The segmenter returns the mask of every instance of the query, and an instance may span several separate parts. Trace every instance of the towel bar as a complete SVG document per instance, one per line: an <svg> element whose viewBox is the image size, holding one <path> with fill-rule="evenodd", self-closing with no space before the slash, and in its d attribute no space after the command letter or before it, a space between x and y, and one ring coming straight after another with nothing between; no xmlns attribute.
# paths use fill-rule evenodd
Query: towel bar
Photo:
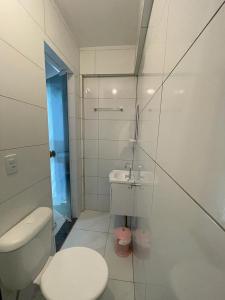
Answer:
<svg viewBox="0 0 225 300"><path fill-rule="evenodd" d="M123 112L123 108L121 107L117 108L94 108L94 111L119 111Z"/></svg>

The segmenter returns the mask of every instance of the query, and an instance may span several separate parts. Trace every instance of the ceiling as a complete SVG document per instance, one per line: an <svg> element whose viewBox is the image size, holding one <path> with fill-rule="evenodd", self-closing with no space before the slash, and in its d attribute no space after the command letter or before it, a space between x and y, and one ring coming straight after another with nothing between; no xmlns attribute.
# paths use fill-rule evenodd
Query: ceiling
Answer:
<svg viewBox="0 0 225 300"><path fill-rule="evenodd" d="M80 47L114 46L123 45L135 45L137 37L138 17L141 0L55 0L63 15L75 36L75 37L78 42Z"/></svg>

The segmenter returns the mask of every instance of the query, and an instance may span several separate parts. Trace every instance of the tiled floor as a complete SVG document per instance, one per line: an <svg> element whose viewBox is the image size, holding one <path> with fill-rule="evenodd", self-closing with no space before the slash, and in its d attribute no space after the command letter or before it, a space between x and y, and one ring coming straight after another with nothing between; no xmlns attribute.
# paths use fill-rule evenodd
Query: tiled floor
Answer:
<svg viewBox="0 0 225 300"><path fill-rule="evenodd" d="M114 251L113 238L113 228L117 226L123 225L123 219L118 217L117 218L111 217L108 213L104 213L87 210L81 214L80 218L78 219L66 240L62 248L63 249L74 246L82 246L89 247L97 251L105 257L109 268L109 282L106 290L99 300L133 300L134 298L133 271L132 260L132 255L126 258L122 258L117 256Z"/></svg>
<svg viewBox="0 0 225 300"><path fill-rule="evenodd" d="M106 289L103 295L98 300L134 300L133 268L132 261L132 255L126 258L122 258L117 256L114 251L113 238L113 228L124 225L124 221L123 218L117 217L110 217L109 213L103 213L94 211L86 210L81 215L73 227L62 247L63 249L75 246L85 246L94 249L104 256L107 262L109 269L109 281ZM44 300L39 294L34 300Z"/></svg>

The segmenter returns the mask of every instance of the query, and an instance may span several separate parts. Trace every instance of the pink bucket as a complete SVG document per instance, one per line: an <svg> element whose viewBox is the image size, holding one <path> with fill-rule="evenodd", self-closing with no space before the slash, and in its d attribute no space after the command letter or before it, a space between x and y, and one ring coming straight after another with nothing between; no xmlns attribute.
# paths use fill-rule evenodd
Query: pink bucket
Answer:
<svg viewBox="0 0 225 300"><path fill-rule="evenodd" d="M131 251L131 246L130 248L131 242L131 231L129 228L123 227L119 227L114 230L115 242L115 251L118 256L122 257L126 257L130 255Z"/></svg>

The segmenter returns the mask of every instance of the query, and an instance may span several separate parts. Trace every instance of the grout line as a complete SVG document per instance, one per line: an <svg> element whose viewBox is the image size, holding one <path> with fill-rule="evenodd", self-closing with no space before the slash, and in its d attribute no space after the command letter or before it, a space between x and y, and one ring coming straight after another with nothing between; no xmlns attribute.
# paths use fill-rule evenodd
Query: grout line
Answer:
<svg viewBox="0 0 225 300"><path fill-rule="evenodd" d="M100 170L99 161L99 156L100 142L100 138L99 140L100 134L99 117L99 112L97 112L98 122L97 127L98 125L98 150L97 167L97 202L99 202L99 198L100 182L99 174ZM97 79L98 91L97 107L99 107L99 103L100 103L99 99L100 89L100 79ZM95 52L95 69L96 67L96 50ZM104 254L106 249L106 244L105 247ZM96 71L96 69L94 70Z"/></svg>
<svg viewBox="0 0 225 300"><path fill-rule="evenodd" d="M37 23L39 22L35 20L32 15L29 11L23 4L20 0L19 1L19 3L28 15L32 20L32 22L33 20L42 32L43 32L44 29L43 28L41 24ZM44 21L44 27L45 29L45 19ZM45 13L43 14L44 16L44 20L45 18Z"/></svg>
<svg viewBox="0 0 225 300"><path fill-rule="evenodd" d="M46 146L50 145L47 143L42 143L44 144L39 144L27 145L15 147L9 148L0 149L0 152L12 150L18 150L26 148L37 147Z"/></svg>
<svg viewBox="0 0 225 300"><path fill-rule="evenodd" d="M138 77L133 73L126 73L124 74L80 74L82 75L84 79L99 78L112 78L116 77L119 78L134 77ZM113 49L108 50L110 51ZM117 49L120 50L122 49Z"/></svg>
<svg viewBox="0 0 225 300"><path fill-rule="evenodd" d="M99 139L99 141L109 141L122 142L129 142L130 144L130 140L128 139L122 139L118 140L114 139Z"/></svg>
<svg viewBox="0 0 225 300"><path fill-rule="evenodd" d="M13 195L1 202L0 201L0 205L1 205L12 199L21 194L30 189L41 182L47 180L45 179L50 179L50 176L45 176L47 177L44 177L37 181L31 184L30 186L23 189L19 192Z"/></svg>
<svg viewBox="0 0 225 300"><path fill-rule="evenodd" d="M134 97L130 98L132 97L128 98L130 97L124 98L117 97L113 98L108 98L106 97L102 98L98 98L94 97L96 98L92 97L94 98L88 97L90 98L83 98L83 100L81 101L85 102L86 100L91 102L92 100L94 103L94 100L98 100L99 99L100 101L104 101L108 102L113 100L114 101L123 100L121 101L135 102L136 98Z"/></svg>
<svg viewBox="0 0 225 300"><path fill-rule="evenodd" d="M8 99L12 100L10 101L15 101L20 103L25 104L39 108L44 110L47 111L47 107L31 103L24 100L13 98L15 97L12 97L0 94L0 97ZM0 102L3 101L5 100L1 100L0 98Z"/></svg>
<svg viewBox="0 0 225 300"><path fill-rule="evenodd" d="M225 1L223 1L223 2L215 12L203 28L200 32L187 49L175 65L164 79L162 79L162 82L159 87L157 87L155 92L153 96L149 99L143 107L140 113L141 114L146 107L153 99L156 94L160 89L172 75L172 74L176 68L177 68L180 63L188 53L197 41L205 31L206 29L213 20L217 14L221 9L225 3ZM164 68L165 66L165 61L164 63ZM152 74L153 76L155 75L153 74Z"/></svg>
<svg viewBox="0 0 225 300"><path fill-rule="evenodd" d="M88 229L78 228L76 226L75 230L85 231L89 232L93 232L97 233L95 232L107 234L109 233L106 231L99 231L91 229L92 230ZM78 219L77 222L79 219L78 217Z"/></svg>
<svg viewBox="0 0 225 300"><path fill-rule="evenodd" d="M97 118L83 118L83 120L94 120L98 121L96 120L103 121L122 121L131 122L135 122L135 118L131 119L121 119L115 118L117 119L112 119L108 118L110 119L104 118L105 119Z"/></svg>
<svg viewBox="0 0 225 300"><path fill-rule="evenodd" d="M1 38L0 37L0 41L4 42L6 44L13 49L22 56L37 67L43 71L45 71L44 67L41 66L37 63L28 57L24 54L18 49L7 41L5 39Z"/></svg>
<svg viewBox="0 0 225 300"><path fill-rule="evenodd" d="M104 253L104 259L106 255L106 253L107 245L109 237L109 233L107 233L106 244L105 242Z"/></svg>
<svg viewBox="0 0 225 300"><path fill-rule="evenodd" d="M176 68L184 58L186 55L191 49L200 37L204 33L206 29L215 17L219 12L225 3L225 1L222 2L222 3L215 12L206 24L193 41L181 57L172 69L168 74L165 79L164 79L162 84L164 84L171 75Z"/></svg>
<svg viewBox="0 0 225 300"><path fill-rule="evenodd" d="M127 281L119 279L109 278L109 280L117 281L126 283L130 283L134 284L134 281Z"/></svg>
<svg viewBox="0 0 225 300"><path fill-rule="evenodd" d="M159 139L160 125L161 117L161 113L163 98L163 87L164 87L163 85L161 89L160 102L159 112L158 121L157 136L156 143L155 156L155 160L157 160L158 148ZM155 184L156 172L156 164L154 164L153 179L153 186L151 195L152 199L152 202L150 207L151 215L153 214L153 209L152 209L154 201ZM151 224L151 220L150 218L150 222Z"/></svg>
<svg viewBox="0 0 225 300"><path fill-rule="evenodd" d="M186 190L186 189L179 184L177 180L172 177L163 167L148 154L140 145L138 145L140 149L142 149L143 152L159 167L174 183L191 199L200 209L204 211L207 216L221 229L225 232L225 227L209 212L187 191Z"/></svg>

